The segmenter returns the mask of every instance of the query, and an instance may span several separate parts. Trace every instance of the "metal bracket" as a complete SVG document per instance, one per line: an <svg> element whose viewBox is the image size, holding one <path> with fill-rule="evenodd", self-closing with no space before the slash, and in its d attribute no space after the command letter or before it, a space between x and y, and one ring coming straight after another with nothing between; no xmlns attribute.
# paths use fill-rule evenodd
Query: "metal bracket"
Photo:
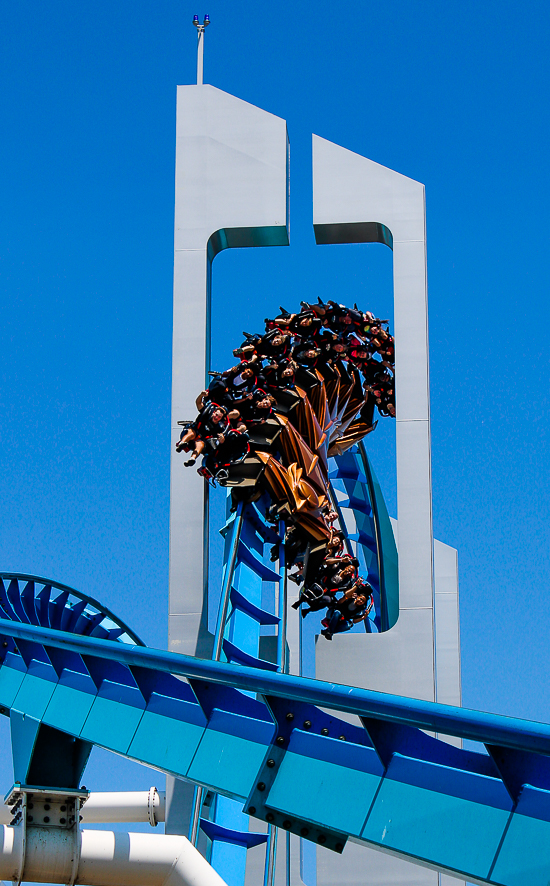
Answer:
<svg viewBox="0 0 550 886"><path fill-rule="evenodd" d="M155 786L151 786L148 794L147 805L148 816L149 822L152 827L156 827L158 823L155 812L155 798L158 794L157 788Z"/></svg>
<svg viewBox="0 0 550 886"><path fill-rule="evenodd" d="M269 806L269 791L275 781L279 769L285 755L285 749L275 744L270 746L263 768L260 772L255 786L244 807L244 811L252 816L324 847L341 854L348 839L347 835L331 831L324 827L317 827L309 822L303 821L284 813Z"/></svg>
<svg viewBox="0 0 550 886"><path fill-rule="evenodd" d="M15 829L14 835L16 843L19 836L19 854L17 860L17 866L13 873L12 879L16 886L20 886L23 879L26 851L26 839L27 797L25 793L17 791L18 785L15 785L4 799L5 804L9 807L12 817L9 825Z"/></svg>
<svg viewBox="0 0 550 886"><path fill-rule="evenodd" d="M269 806L269 794L285 756L295 724L295 706L292 702L280 704L279 700L265 695L264 699L277 723L277 736L274 742L269 748L253 789L244 807L244 811L252 816L338 853L342 853L349 835L332 831L325 827L312 825L309 821L304 821ZM316 712L323 722L331 722L331 717Z"/></svg>
<svg viewBox="0 0 550 886"><path fill-rule="evenodd" d="M10 809L12 814L11 826L22 831L21 850L17 869L14 873L13 880L19 886L24 877L27 829L41 828L72 831L74 845L73 850L70 876L65 886L74 886L77 878L80 859L80 811L90 794L87 790L61 789L51 789L38 786L15 783L3 800Z"/></svg>

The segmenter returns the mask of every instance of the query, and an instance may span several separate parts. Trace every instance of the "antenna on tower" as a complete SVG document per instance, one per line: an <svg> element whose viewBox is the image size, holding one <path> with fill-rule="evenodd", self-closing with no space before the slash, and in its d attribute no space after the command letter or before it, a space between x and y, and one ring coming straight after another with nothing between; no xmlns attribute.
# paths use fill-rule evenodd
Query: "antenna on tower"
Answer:
<svg viewBox="0 0 550 886"><path fill-rule="evenodd" d="M197 59L197 85L203 85L203 65L204 43L204 32L206 28L210 23L209 15L205 14L202 25L199 21L198 15L194 15L193 22L194 26L197 28L198 36Z"/></svg>

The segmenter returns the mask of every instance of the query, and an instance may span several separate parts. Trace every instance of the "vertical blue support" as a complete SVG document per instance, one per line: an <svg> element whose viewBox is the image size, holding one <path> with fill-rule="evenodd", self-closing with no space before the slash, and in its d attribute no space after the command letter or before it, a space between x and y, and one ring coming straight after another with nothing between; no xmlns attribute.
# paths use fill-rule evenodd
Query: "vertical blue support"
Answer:
<svg viewBox="0 0 550 886"><path fill-rule="evenodd" d="M232 584L237 558L239 541L243 518L243 504L240 503L230 527L230 535L229 540L225 547L224 566L221 593L212 658L216 661L220 661L221 650L229 603L229 595Z"/></svg>
<svg viewBox="0 0 550 886"><path fill-rule="evenodd" d="M280 523L278 533L267 522L263 515L268 503L263 499L255 504L239 504L236 514L226 526L222 588L218 606L213 658L219 661L223 654L229 662L251 664L256 667L284 671L286 658L286 572L282 542L284 538L284 524ZM264 878L265 886L272 886L277 838L276 829L270 826L266 835L252 835L248 829L249 817L242 812L242 803L218 795L212 805L210 822L202 820L202 827L210 839L210 863L224 878L230 886L244 886L247 849L266 840L266 859ZM260 659L260 638L263 630L265 634L274 630L277 625L276 651L277 661L273 663ZM279 568L276 573L269 555L272 542L279 543ZM270 587L278 587L278 595L270 591ZM202 801L198 796L196 806Z"/></svg>
<svg viewBox="0 0 550 886"><path fill-rule="evenodd" d="M224 552L224 561L221 591L218 610L212 657L216 661L220 661L222 645L229 603L229 599L236 562L240 534L242 523L243 504L240 503L235 514L226 526L227 531L225 539ZM194 792L191 817L188 838L193 845L197 845L201 813L205 792L202 787L196 785Z"/></svg>
<svg viewBox="0 0 550 886"><path fill-rule="evenodd" d="M278 600L278 610L279 622L277 640L277 660L278 670L283 673L286 673L287 658L286 641L287 609L287 581L286 556L283 542L285 537L286 526L282 520L279 524L279 534L282 541L280 546L279 561L279 568L280 576Z"/></svg>
<svg viewBox="0 0 550 886"><path fill-rule="evenodd" d="M389 630L397 621L399 614L399 596L398 557L395 539L384 498L378 481L368 457L364 443L360 442L359 450L366 475L373 515L376 534L379 568L381 607L381 625L383 631Z"/></svg>
<svg viewBox="0 0 550 886"><path fill-rule="evenodd" d="M38 733L41 723L40 719L36 719L13 709L10 713L10 724L14 777L14 781L24 784L28 782L27 778Z"/></svg>
<svg viewBox="0 0 550 886"><path fill-rule="evenodd" d="M247 845L244 841L240 843L216 838L212 840L210 859L210 863L224 879L229 886L243 886L246 872ZM228 830L235 833L248 833L248 816L242 812L242 803L217 795L215 800L214 819L215 823Z"/></svg>
<svg viewBox="0 0 550 886"><path fill-rule="evenodd" d="M361 566L367 571L369 580L374 590L375 613L368 625L365 621L366 630L388 631L397 621L399 606L397 552L393 531L381 490L363 444L362 443L332 460L329 473L334 489L346 497L339 501L339 512L349 509L353 515L356 530L348 535L356 543L358 556Z"/></svg>
<svg viewBox="0 0 550 886"><path fill-rule="evenodd" d="M274 825L270 824L268 827L268 837L266 847L266 857L264 871L264 877L263 886L273 886L277 848L278 830Z"/></svg>
<svg viewBox="0 0 550 886"><path fill-rule="evenodd" d="M277 639L277 670L281 673L287 673L287 649L286 636L287 614L287 581L286 556L283 542L284 542L286 528L284 521L279 522L279 535L281 542L279 553L279 572L280 576L277 608L279 620ZM273 886L277 853L278 829L273 825L269 823L264 870L264 879L263 886Z"/></svg>

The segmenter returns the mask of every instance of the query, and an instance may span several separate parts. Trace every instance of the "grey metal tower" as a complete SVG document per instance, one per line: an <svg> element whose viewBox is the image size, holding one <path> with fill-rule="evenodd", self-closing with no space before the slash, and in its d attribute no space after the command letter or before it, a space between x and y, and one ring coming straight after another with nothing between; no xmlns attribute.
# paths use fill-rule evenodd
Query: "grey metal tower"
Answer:
<svg viewBox="0 0 550 886"><path fill-rule="evenodd" d="M425 204L424 185L315 135L313 141L314 206L313 223L317 244L381 242L393 250L396 352L398 517L394 527L399 555L399 617L393 629L381 634L353 634L317 647L317 677L347 684L350 674L365 674L363 685L376 690L460 705L460 674L456 551L432 538ZM285 121L209 85L178 87L176 173L172 435L174 444L179 431L177 420L194 416L196 395L203 388L209 365L211 261L224 248L288 245L288 141ZM212 636L208 633L204 606L207 587L208 489L203 480L173 457L171 475L169 649L204 657L210 656ZM341 858L318 849L317 880L318 884L394 884L432 886L442 882L439 874L355 845ZM168 831L187 833L192 796L187 786L170 784L168 792ZM300 883L299 838L291 838L291 883ZM291 671L297 668L297 649L291 638ZM257 883L259 872L249 869L246 886Z"/></svg>

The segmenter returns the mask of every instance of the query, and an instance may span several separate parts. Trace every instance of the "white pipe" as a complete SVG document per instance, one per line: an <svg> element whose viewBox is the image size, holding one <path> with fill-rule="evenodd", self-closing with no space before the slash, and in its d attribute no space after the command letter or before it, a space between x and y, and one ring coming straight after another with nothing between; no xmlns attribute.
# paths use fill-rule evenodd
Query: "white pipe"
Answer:
<svg viewBox="0 0 550 886"><path fill-rule="evenodd" d="M86 824L125 822L126 823L149 822L152 826L165 821L165 792L160 792L153 786L149 791L123 792L91 792L81 811L82 822ZM13 817L8 806L0 803L0 825L5 824L9 825Z"/></svg>
<svg viewBox="0 0 550 886"><path fill-rule="evenodd" d="M153 786L149 791L123 792L91 792L81 811L82 820L84 824L115 822L149 822L152 826L165 821L165 792L160 792Z"/></svg>
<svg viewBox="0 0 550 886"><path fill-rule="evenodd" d="M77 833L68 829L29 827L27 831L23 876L25 882L66 883L75 882L92 886L226 886L225 882L184 836L131 833L118 833L100 830L84 830ZM0 880L18 879L23 848L23 827L3 826L0 830ZM80 854L77 868L73 868L75 837L79 840Z"/></svg>

